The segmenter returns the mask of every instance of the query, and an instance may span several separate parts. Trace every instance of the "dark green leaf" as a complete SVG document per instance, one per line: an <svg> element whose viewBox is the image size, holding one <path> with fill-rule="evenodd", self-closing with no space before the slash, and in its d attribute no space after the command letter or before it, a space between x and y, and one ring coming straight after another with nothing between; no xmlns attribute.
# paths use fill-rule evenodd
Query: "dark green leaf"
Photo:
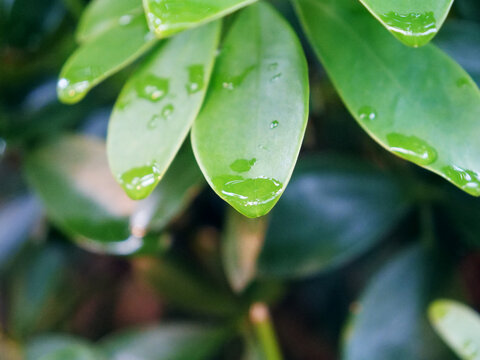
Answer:
<svg viewBox="0 0 480 360"><path fill-rule="evenodd" d="M273 212L267 235L267 239L259 260L259 271L267 276L295 277L308 275L342 265L363 253L382 239L403 216L409 204L409 200L398 182L391 176L369 165L338 157L311 157L300 161L287 191Z"/></svg>
<svg viewBox="0 0 480 360"><path fill-rule="evenodd" d="M349 6L343 5L343 0L296 0L297 8L307 33L340 95L350 111L364 129L382 146L399 156L437 173L465 191L476 196L480 196L480 147L476 146L480 137L480 91L466 72L446 55L432 45L417 49L410 49L393 40L364 9L348 1Z"/></svg>
<svg viewBox="0 0 480 360"><path fill-rule="evenodd" d="M208 182L221 198L228 202L238 211L248 217L259 217L269 212L278 200L286 187L294 167L304 134L308 112L308 89L307 68L303 52L295 35L285 21L267 3L260 3L249 7L241 12L227 35L214 72L210 93L202 110L193 127L192 140L195 156Z"/></svg>
<svg viewBox="0 0 480 360"><path fill-rule="evenodd" d="M137 200L147 197L158 183L178 151L199 111L205 95L214 61L219 35L220 25L217 21L202 27L176 36L152 54L150 58L137 73L133 75L126 85L117 102L110 122L108 134L108 155L111 168L117 179L130 197Z"/></svg>

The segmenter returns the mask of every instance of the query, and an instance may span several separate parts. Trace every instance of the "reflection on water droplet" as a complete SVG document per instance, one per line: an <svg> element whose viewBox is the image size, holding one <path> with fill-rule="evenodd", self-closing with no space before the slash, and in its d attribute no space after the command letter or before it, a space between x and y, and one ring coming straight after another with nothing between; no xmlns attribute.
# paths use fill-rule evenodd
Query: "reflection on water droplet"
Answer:
<svg viewBox="0 0 480 360"><path fill-rule="evenodd" d="M457 87L462 88L467 86L470 85L470 80L467 78L465 77L461 77L463 78L459 78L456 83Z"/></svg>
<svg viewBox="0 0 480 360"><path fill-rule="evenodd" d="M230 166L230 167L233 171L241 173L243 172L247 172L254 166L256 162L255 158L249 160L245 159L238 159L233 162Z"/></svg>
<svg viewBox="0 0 480 360"><path fill-rule="evenodd" d="M358 113L358 115L361 121L369 120L371 121L376 119L377 115L375 109L369 106L364 106L362 107L361 107Z"/></svg>
<svg viewBox="0 0 480 360"><path fill-rule="evenodd" d="M408 44L416 47L424 45L430 41L434 37L438 30L436 24L436 20L433 12L400 14L396 12L391 12L381 15L381 18L385 23L388 29L394 33L398 38Z"/></svg>
<svg viewBox="0 0 480 360"><path fill-rule="evenodd" d="M189 94L193 94L203 89L204 85L204 69L202 65L192 65L187 68L189 75L189 81L187 85L186 86L187 91Z"/></svg>
<svg viewBox="0 0 480 360"><path fill-rule="evenodd" d="M397 133L392 133L386 136L391 151L408 160L420 165L428 165L436 161L437 157L437 151L424 141L414 136L408 136Z"/></svg>
<svg viewBox="0 0 480 360"><path fill-rule="evenodd" d="M165 98L169 91L169 80L164 78L160 78L152 74L148 74L140 79L135 83L135 88L138 96L149 101L158 102Z"/></svg>
<svg viewBox="0 0 480 360"><path fill-rule="evenodd" d="M135 200L145 199L153 190L155 186L160 179L161 175L159 170L156 165L148 165L141 167L132 169L124 173L119 176L119 182L129 197Z"/></svg>
<svg viewBox="0 0 480 360"><path fill-rule="evenodd" d="M72 82L65 78L61 78L57 84L57 88L58 94L60 98L63 102L70 103L74 103L80 101L86 94L90 87L90 81L86 80L76 82Z"/></svg>
<svg viewBox="0 0 480 360"><path fill-rule="evenodd" d="M465 169L458 166L447 166L442 168L442 170L447 178L452 182L470 194L477 196L480 195L480 174L474 171Z"/></svg>
<svg viewBox="0 0 480 360"><path fill-rule="evenodd" d="M120 17L118 21L120 26L125 26L131 23L133 16L131 15L124 15Z"/></svg>
<svg viewBox="0 0 480 360"><path fill-rule="evenodd" d="M152 117L147 124L147 128L151 130L155 129L157 127L158 123L160 120L161 119L159 115L153 115Z"/></svg>
<svg viewBox="0 0 480 360"><path fill-rule="evenodd" d="M272 129L274 129L278 127L279 125L279 121L275 120L271 122L270 127Z"/></svg>
<svg viewBox="0 0 480 360"><path fill-rule="evenodd" d="M162 109L161 118L165 120L169 120L173 114L174 110L174 108L173 104L168 104Z"/></svg>
<svg viewBox="0 0 480 360"><path fill-rule="evenodd" d="M233 90L237 87L239 87L250 73L252 71L255 69L255 66L251 66L247 68L240 74L240 75L227 78L222 84L223 88L229 90Z"/></svg>
<svg viewBox="0 0 480 360"><path fill-rule="evenodd" d="M283 185L275 179L266 177L248 178L246 179L240 176L230 175L226 175L212 179L216 188L220 189L221 193L225 199L235 207L240 208L243 214L249 217L257 217L264 214L270 209L281 194L283 190Z"/></svg>

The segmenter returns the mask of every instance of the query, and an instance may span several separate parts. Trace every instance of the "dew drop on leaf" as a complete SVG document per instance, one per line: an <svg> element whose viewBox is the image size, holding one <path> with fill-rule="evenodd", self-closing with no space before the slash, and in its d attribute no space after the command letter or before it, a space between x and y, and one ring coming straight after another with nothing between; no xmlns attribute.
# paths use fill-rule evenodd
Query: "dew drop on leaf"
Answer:
<svg viewBox="0 0 480 360"><path fill-rule="evenodd" d="M169 91L169 80L164 78L160 78L152 74L148 74L148 75L142 78L135 84L135 88L137 92L138 96L149 101L154 102L158 102L164 99L167 95Z"/></svg>
<svg viewBox="0 0 480 360"><path fill-rule="evenodd" d="M392 133L386 136L391 151L403 158L420 165L429 165L436 161L437 157L437 151L424 141L415 136L408 136L397 133Z"/></svg>
<svg viewBox="0 0 480 360"><path fill-rule="evenodd" d="M371 121L376 119L377 115L375 109L369 106L365 106L361 107L358 113L359 118L361 121L365 121L367 120Z"/></svg>
<svg viewBox="0 0 480 360"><path fill-rule="evenodd" d="M135 200L145 199L153 190L155 186L159 180L161 175L159 170L156 165L148 165L141 167L132 169L124 173L119 176L119 182L129 197Z"/></svg>

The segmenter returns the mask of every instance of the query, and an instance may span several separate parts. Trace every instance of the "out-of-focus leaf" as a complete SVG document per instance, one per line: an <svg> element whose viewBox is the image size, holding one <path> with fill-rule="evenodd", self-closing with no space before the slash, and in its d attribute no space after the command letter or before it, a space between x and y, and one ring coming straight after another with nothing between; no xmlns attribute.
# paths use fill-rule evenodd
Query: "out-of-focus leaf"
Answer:
<svg viewBox="0 0 480 360"><path fill-rule="evenodd" d="M167 37L183 30L198 26L222 17L256 1L256 0L170 0L163 1L150 0L143 0L145 11L150 29L160 38Z"/></svg>
<svg viewBox="0 0 480 360"><path fill-rule="evenodd" d="M23 353L21 348L19 344L11 340L6 337L0 332L0 359L5 360L25 360L23 356Z"/></svg>
<svg viewBox="0 0 480 360"><path fill-rule="evenodd" d="M226 37L213 76L209 95L192 131L192 140L195 156L208 182L218 195L245 216L253 218L265 215L271 210L280 197L288 183L301 146L308 116L308 79L306 62L298 40L289 26L273 8L264 2L248 7L239 14Z"/></svg>
<svg viewBox="0 0 480 360"><path fill-rule="evenodd" d="M173 306L195 312L212 314L217 315L229 315L237 313L239 310L237 302L234 296L225 289L211 282L211 280L204 277L197 271L195 271L182 262L168 258L151 260L145 259L139 259L136 264L137 271L160 296L164 298Z"/></svg>
<svg viewBox="0 0 480 360"><path fill-rule="evenodd" d="M339 157L311 157L300 160L289 187L284 196L272 213L266 241L261 253L259 263L259 273L268 276L292 277L305 276L341 265L360 255L381 240L404 215L409 205L409 198L400 184L394 177L370 165Z"/></svg>
<svg viewBox="0 0 480 360"><path fill-rule="evenodd" d="M106 78L114 74L134 61L152 47L156 42L153 35L149 31L143 15L138 15L133 17L129 22L106 31L92 40L80 46L71 56L63 67L60 76L57 86L57 90L59 98L62 102L69 104L77 103L85 97L88 91Z"/></svg>
<svg viewBox="0 0 480 360"><path fill-rule="evenodd" d="M0 271L5 264L9 262L15 253L28 238L33 228L40 219L41 213L41 207L38 202L32 196L22 196L9 202L0 208Z"/></svg>
<svg viewBox="0 0 480 360"><path fill-rule="evenodd" d="M211 359L213 354L215 353L226 338L226 330L217 327L193 324L189 323L168 323L157 326L143 329L127 331L110 337L102 341L100 345L107 355L109 360L121 360L125 359L146 360L192 360Z"/></svg>
<svg viewBox="0 0 480 360"><path fill-rule="evenodd" d="M480 25L476 23L467 21L453 21L453 20L446 23L444 27L435 40L435 44L436 44L456 60L472 77L477 83L477 85L480 84L480 39L478 35L480 32Z"/></svg>
<svg viewBox="0 0 480 360"><path fill-rule="evenodd" d="M78 294L70 291L62 293L70 279L68 269L70 265L64 250L54 246L40 248L28 249L26 253L16 259L15 266L8 278L9 309L8 314L8 328L11 334L18 338L26 338L33 333L47 329L62 319Z"/></svg>
<svg viewBox="0 0 480 360"><path fill-rule="evenodd" d="M86 341L65 335L48 334L36 337L26 345L25 360L104 360L108 360L102 353L98 351L90 344Z"/></svg>
<svg viewBox="0 0 480 360"><path fill-rule="evenodd" d="M89 41L100 34L112 28L124 25L132 21L134 17L143 14L142 1L140 0L95 0L91 2L83 13L77 28L76 37L79 42L84 42Z"/></svg>
<svg viewBox="0 0 480 360"><path fill-rule="evenodd" d="M443 24L453 3L453 0L425 0L421 1L411 0L404 1L390 0L360 0L369 11L396 37L406 45L416 47L422 46L428 43L437 33Z"/></svg>
<svg viewBox="0 0 480 360"><path fill-rule="evenodd" d="M215 57L221 23L215 22L202 27L186 32L170 40L151 55L150 59L130 78L117 101L109 126L107 147L110 166L118 181L130 197L137 200L147 197L153 190L164 174L184 141L201 106L206 92Z"/></svg>
<svg viewBox="0 0 480 360"><path fill-rule="evenodd" d="M230 209L228 213L227 223L224 235L222 241L222 259L226 274L232 287L237 292L242 292L256 276L258 255L264 242L267 225L267 218L251 219L246 218L234 210Z"/></svg>
<svg viewBox="0 0 480 360"><path fill-rule="evenodd" d="M455 4L461 15L467 19L475 21L480 22L480 3L476 0L455 0Z"/></svg>
<svg viewBox="0 0 480 360"><path fill-rule="evenodd" d="M426 250L416 246L407 250L390 262L374 277L355 307L358 311L346 329L342 360L392 360L403 359L414 360L451 359L451 355L446 353L446 348L436 339L435 335L428 325L425 312L429 299L433 276L439 276L435 269L433 260Z"/></svg>
<svg viewBox="0 0 480 360"><path fill-rule="evenodd" d="M438 174L473 196L480 196L480 147L476 146L480 137L480 92L477 86L465 71L451 59L432 45L417 49L410 49L391 38L367 12L354 2L339 0L296 0L297 9L309 38L345 104L364 130L381 145L391 152Z"/></svg>
<svg viewBox="0 0 480 360"><path fill-rule="evenodd" d="M437 332L442 338L456 353L461 359L468 360L480 360L480 316L470 308L458 302L447 300L437 300L430 305L429 312L430 321Z"/></svg>
<svg viewBox="0 0 480 360"><path fill-rule="evenodd" d="M117 241L126 239L130 235L128 217L134 210L136 204L127 197L111 175L109 170L105 152L105 145L102 140L78 136L67 136L44 146L29 155L26 161L26 172L30 183L45 205L47 213L52 220L66 232L72 235L78 235L100 241Z"/></svg>

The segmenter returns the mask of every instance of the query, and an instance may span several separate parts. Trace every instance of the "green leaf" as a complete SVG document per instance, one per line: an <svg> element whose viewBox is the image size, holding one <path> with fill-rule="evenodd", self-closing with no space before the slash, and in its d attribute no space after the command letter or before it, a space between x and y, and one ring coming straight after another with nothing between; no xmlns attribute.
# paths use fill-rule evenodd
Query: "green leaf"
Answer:
<svg viewBox="0 0 480 360"><path fill-rule="evenodd" d="M430 305L429 312L430 320L436 331L441 337L455 352L461 359L468 360L480 360L480 316L474 311L468 307L460 303L449 300L437 300Z"/></svg>
<svg viewBox="0 0 480 360"><path fill-rule="evenodd" d="M310 275L342 265L363 253L384 238L400 220L408 208L409 200L399 183L395 178L380 170L356 160L337 157L323 157L317 156L300 160L289 187L284 196L272 213L266 241L261 253L258 266L262 275L280 277L297 277Z"/></svg>
<svg viewBox="0 0 480 360"><path fill-rule="evenodd" d="M425 0L421 1L413 0L400 1L396 0L359 0L393 35L406 45L416 47L422 46L428 43L438 32L446 18L453 3L453 0Z"/></svg>
<svg viewBox="0 0 480 360"><path fill-rule="evenodd" d="M433 275L440 276L438 271L432 273L432 258L429 253L419 247L415 246L405 251L391 261L373 277L369 286L354 307L358 310L345 331L345 339L342 360L392 360L403 359L414 360L451 359L451 355L445 353L446 349L438 342L428 324L425 314Z"/></svg>
<svg viewBox="0 0 480 360"><path fill-rule="evenodd" d="M150 29L160 38L164 38L179 32L223 17L231 13L256 1L257 0L166 0L162 1L154 0L143 0L144 7Z"/></svg>
<svg viewBox="0 0 480 360"><path fill-rule="evenodd" d="M395 41L360 7L349 2L350 7L342 5L344 0L297 0L296 5L306 31L315 49L347 107L363 128L382 146L399 156L437 173L468 193L476 196L480 196L480 148L476 145L480 136L480 91L466 72L446 55L432 45L417 49L410 49Z"/></svg>
<svg viewBox="0 0 480 360"><path fill-rule="evenodd" d="M100 344L110 360L132 359L145 360L181 360L185 359L192 360L211 359L215 352L226 338L226 334L225 330L216 327L199 325L191 323L167 323L159 326L135 330L130 330L110 337L102 341Z"/></svg>
<svg viewBox="0 0 480 360"><path fill-rule="evenodd" d="M47 212L52 221L70 235L78 235L101 241L116 241L125 239L130 235L128 217L134 210L136 204L127 197L112 177L109 170L105 152L105 144L100 140L78 136L67 136L59 139L40 148L28 156L25 168L29 182L44 203Z"/></svg>
<svg viewBox="0 0 480 360"><path fill-rule="evenodd" d="M56 335L53 334L49 335L38 336L28 343L26 349L25 360L97 360L106 360L106 358L90 344L86 341L65 335Z"/></svg>
<svg viewBox="0 0 480 360"><path fill-rule="evenodd" d="M103 33L91 41L80 46L69 58L62 69L57 86L57 90L59 98L62 102L70 104L78 102L84 98L89 90L108 77L114 74L134 61L154 45L156 41L153 35L149 31L143 15L133 17L129 23L111 29Z"/></svg>
<svg viewBox="0 0 480 360"><path fill-rule="evenodd" d="M76 35L77 41L82 42L90 41L91 40L100 34L112 28L121 26L129 23L135 16L143 14L142 1L140 0L95 0L91 2L83 13L76 31Z"/></svg>
<svg viewBox="0 0 480 360"><path fill-rule="evenodd" d="M299 152L305 130L308 113L308 78L306 61L297 38L287 23L265 2L247 8L240 13L227 35L215 69L209 94L202 110L193 127L192 142L196 158L208 182L219 196L247 217L257 217L267 214L279 199L289 180Z"/></svg>
<svg viewBox="0 0 480 360"><path fill-rule="evenodd" d="M175 156L188 133L201 107L209 82L219 38L220 22L215 22L174 37L152 54L148 61L130 79L123 90L117 102L109 125L107 147L111 169L126 192L133 199L143 199L151 193L160 180Z"/></svg>
<svg viewBox="0 0 480 360"><path fill-rule="evenodd" d="M244 290L255 277L257 269L257 260L265 238L266 229L267 225L266 218L252 219L245 218L245 217L232 209L228 211L226 228L222 241L222 255L223 265L228 279L233 289L237 292Z"/></svg>

